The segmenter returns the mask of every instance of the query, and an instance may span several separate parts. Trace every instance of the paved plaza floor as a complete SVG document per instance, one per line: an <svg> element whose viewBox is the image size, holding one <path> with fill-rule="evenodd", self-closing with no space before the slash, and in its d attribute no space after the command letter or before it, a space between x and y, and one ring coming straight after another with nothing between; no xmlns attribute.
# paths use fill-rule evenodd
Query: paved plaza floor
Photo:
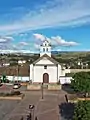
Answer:
<svg viewBox="0 0 90 120"><path fill-rule="evenodd" d="M13 101L8 100L4 101L6 100L0 100L0 120L20 120L21 116L22 117L26 120L26 116L30 113L29 106L31 104L35 105L35 108L33 114L34 112L34 117L37 116L38 120L64 120L62 119L61 118L59 112L59 106L63 101L64 103L64 97L65 93L62 91L44 91L44 97L42 100L41 94L42 96L41 91L25 91L25 92L23 91L25 95L24 99L20 100L22 101L12 100Z"/></svg>

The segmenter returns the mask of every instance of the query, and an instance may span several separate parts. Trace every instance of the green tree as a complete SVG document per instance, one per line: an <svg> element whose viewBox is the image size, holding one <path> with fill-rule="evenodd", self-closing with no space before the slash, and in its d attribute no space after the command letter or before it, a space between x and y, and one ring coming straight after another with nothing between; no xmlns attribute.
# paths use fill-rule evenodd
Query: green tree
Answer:
<svg viewBox="0 0 90 120"><path fill-rule="evenodd" d="M73 120L90 120L90 102L88 101L78 101L80 102L76 103L75 107L74 112Z"/></svg>
<svg viewBox="0 0 90 120"><path fill-rule="evenodd" d="M75 74L74 73L73 79L71 81L71 85L73 89L77 92L84 93L86 97L87 97L90 91L90 73L88 72L80 72Z"/></svg>
<svg viewBox="0 0 90 120"><path fill-rule="evenodd" d="M3 79L2 79L5 84L6 81L6 75L3 75Z"/></svg>

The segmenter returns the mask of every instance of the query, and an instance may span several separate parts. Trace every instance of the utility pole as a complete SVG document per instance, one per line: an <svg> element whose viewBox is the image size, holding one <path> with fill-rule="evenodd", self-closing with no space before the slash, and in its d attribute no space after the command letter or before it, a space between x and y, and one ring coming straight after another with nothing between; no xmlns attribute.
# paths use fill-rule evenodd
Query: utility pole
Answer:
<svg viewBox="0 0 90 120"><path fill-rule="evenodd" d="M19 80L19 64L18 63L19 59L19 55L17 55L17 83Z"/></svg>
<svg viewBox="0 0 90 120"><path fill-rule="evenodd" d="M17 83L19 79L19 65L17 65Z"/></svg>

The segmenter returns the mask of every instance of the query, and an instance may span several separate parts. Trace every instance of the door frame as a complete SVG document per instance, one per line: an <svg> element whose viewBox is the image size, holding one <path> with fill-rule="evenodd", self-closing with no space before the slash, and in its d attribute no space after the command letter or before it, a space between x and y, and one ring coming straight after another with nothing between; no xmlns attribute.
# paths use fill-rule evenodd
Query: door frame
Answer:
<svg viewBox="0 0 90 120"><path fill-rule="evenodd" d="M48 73L44 73L43 76L43 83L49 83L49 74Z"/></svg>

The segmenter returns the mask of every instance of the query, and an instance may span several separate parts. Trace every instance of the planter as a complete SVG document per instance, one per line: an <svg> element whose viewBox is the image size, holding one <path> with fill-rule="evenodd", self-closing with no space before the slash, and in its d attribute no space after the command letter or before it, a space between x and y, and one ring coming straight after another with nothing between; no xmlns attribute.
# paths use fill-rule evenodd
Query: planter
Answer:
<svg viewBox="0 0 90 120"><path fill-rule="evenodd" d="M69 99L70 104L71 103L75 103L79 101L86 101L84 100L89 101L90 101L90 98L79 98L81 97L74 99Z"/></svg>
<svg viewBox="0 0 90 120"><path fill-rule="evenodd" d="M23 94L16 96L12 95L14 96L0 96L0 99L4 99L15 100L19 100L23 99L25 95Z"/></svg>
<svg viewBox="0 0 90 120"><path fill-rule="evenodd" d="M61 90L61 85L53 84L49 84L48 86L48 90Z"/></svg>
<svg viewBox="0 0 90 120"><path fill-rule="evenodd" d="M27 90L41 90L41 85L37 84L29 84L31 85L27 85Z"/></svg>
<svg viewBox="0 0 90 120"><path fill-rule="evenodd" d="M77 99L82 101L86 100L90 100L90 98L77 98Z"/></svg>

